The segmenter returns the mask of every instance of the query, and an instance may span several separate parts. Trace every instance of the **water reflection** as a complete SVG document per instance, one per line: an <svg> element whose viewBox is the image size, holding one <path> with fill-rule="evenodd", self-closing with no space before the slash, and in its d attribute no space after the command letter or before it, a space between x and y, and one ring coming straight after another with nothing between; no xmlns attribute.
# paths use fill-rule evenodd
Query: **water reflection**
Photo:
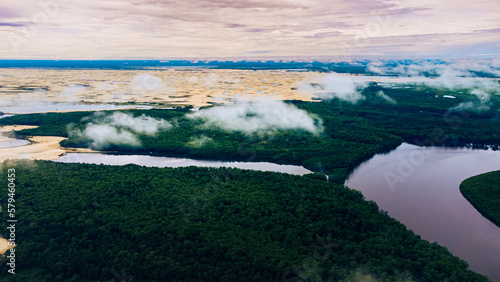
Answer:
<svg viewBox="0 0 500 282"><path fill-rule="evenodd" d="M4 142L1 140L5 138L0 138L0 148L10 148L22 146L30 144L30 142L26 140L23 140L19 139L7 141Z"/></svg>
<svg viewBox="0 0 500 282"><path fill-rule="evenodd" d="M225 167L263 171L279 172L298 175L304 175L312 172L303 167L290 165L281 165L264 162L233 162L215 161L199 160L180 158L161 157L140 155L111 155L96 153L70 153L54 161L58 162L71 163L82 163L99 164L116 165L135 164L150 167L184 167L188 166L211 167Z"/></svg>
<svg viewBox="0 0 500 282"><path fill-rule="evenodd" d="M363 193L367 200L373 200L379 205L380 209L388 211L389 215L397 219L425 239L431 242L435 241L446 247L454 254L467 261L473 270L486 275L493 281L500 281L500 273L498 269L500 262L500 228L482 216L462 195L459 190L460 183L467 178L479 174L500 169L500 152L489 150L460 149L444 148L424 148L407 144L403 144L389 154L377 155L357 168L346 181L346 185Z"/></svg>

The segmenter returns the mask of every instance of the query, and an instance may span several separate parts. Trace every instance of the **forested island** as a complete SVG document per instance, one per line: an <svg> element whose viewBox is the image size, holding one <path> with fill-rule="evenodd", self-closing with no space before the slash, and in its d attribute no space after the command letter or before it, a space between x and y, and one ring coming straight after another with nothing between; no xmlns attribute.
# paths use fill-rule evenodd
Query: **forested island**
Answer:
<svg viewBox="0 0 500 282"><path fill-rule="evenodd" d="M463 181L460 186L460 191L469 202L485 217L500 227L500 170L491 172L471 177Z"/></svg>

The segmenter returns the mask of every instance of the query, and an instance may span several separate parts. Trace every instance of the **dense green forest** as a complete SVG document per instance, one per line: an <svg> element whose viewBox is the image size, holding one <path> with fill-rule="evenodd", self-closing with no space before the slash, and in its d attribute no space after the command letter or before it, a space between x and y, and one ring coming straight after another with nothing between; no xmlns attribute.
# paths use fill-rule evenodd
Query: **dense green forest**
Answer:
<svg viewBox="0 0 500 282"><path fill-rule="evenodd" d="M363 161L378 153L391 150L404 142L426 146L469 146L500 145L499 102L493 97L486 111L449 111L460 102L477 102L474 97L424 87L396 89L384 88L374 83L362 91L366 99L354 105L338 100L312 102L286 101L321 119L324 130L318 134L297 130L279 130L263 134L250 134L203 126L203 120L188 118L189 108L118 111L137 117L145 116L168 121L172 126L155 134L136 134L142 146L109 145L102 149L120 152L223 160L260 161L298 165L329 175L331 182L327 183L322 173L300 176L228 169L185 168L177 169L144 168L130 165L118 167L44 162L24 162L6 163L3 168L16 167L18 235L22 240L16 254L20 262L17 276L4 276L14 281L98 280L109 281L123 270L137 281L201 281L285 281L356 280L372 277L386 281L487 281L484 277L467 270L467 264L452 255L444 248L423 240L378 209L375 203L365 201L360 193L341 186L348 173ZM17 132L18 137L37 135L70 137L60 143L67 147L93 147L90 140L68 133L72 130L82 130L99 118L117 111L17 115L0 119L0 125L16 124L35 125L40 127ZM376 93L381 90L398 104L388 103ZM2 213L1 231L6 237L6 213ZM7 273L3 263L0 275ZM0 195L3 206L7 196ZM454 100L443 95L456 95Z"/></svg>
<svg viewBox="0 0 500 282"><path fill-rule="evenodd" d="M499 102L492 98L490 110L481 113L448 111L460 102L477 102L469 95L422 87L407 89L390 89L373 84L362 91L366 99L355 105L337 100L314 102L288 101L299 108L317 116L323 121L324 132L318 135L296 130L283 130L265 135L249 135L242 132L229 132L216 128L207 128L199 127L202 121L185 118L190 108L167 110L158 109L123 111L137 116L146 115L150 117L165 119L175 124L174 128L160 132L154 136L143 134L139 136L142 146L134 147L111 145L104 149L113 151L128 152L207 159L251 161L267 161L282 164L301 165L311 170L328 174L331 180L342 183L350 171L363 161L368 159L375 154L393 149L403 142L426 146L464 146L473 143L477 148L487 144L495 145L494 150L500 143L500 131L498 109ZM19 135L54 135L68 137L68 125L72 124L72 129L81 129L94 119L94 112L74 112L69 113L27 114L0 119L0 125L13 124L40 125L40 128L20 131ZM90 140L73 137L60 143L67 147L90 147ZM397 101L397 104L388 103L375 94L380 90ZM214 141L198 146L194 144L199 137ZM448 99L442 97L449 94L455 95L457 99Z"/></svg>
<svg viewBox="0 0 500 282"><path fill-rule="evenodd" d="M454 256L445 248L421 239L402 224L380 211L374 202L365 201L361 193L338 184L328 183L323 175L311 174L303 176L232 169L215 169L191 167L178 169L141 167L136 165L114 166L75 164L23 160L4 162L0 173L2 186L8 187L7 169L15 169L16 198L16 236L19 245L16 249L16 275L8 274L5 260L0 263L1 281L115 281L125 278L131 281L362 281L368 279L379 279L383 281L488 281L485 277L468 270L467 263ZM0 228L4 237L8 235L5 226L8 213L4 212L0 214ZM3 207L7 201L7 192L0 195Z"/></svg>
<svg viewBox="0 0 500 282"><path fill-rule="evenodd" d="M460 191L469 202L484 216L500 227L500 171L495 171L471 177L463 181L460 186Z"/></svg>

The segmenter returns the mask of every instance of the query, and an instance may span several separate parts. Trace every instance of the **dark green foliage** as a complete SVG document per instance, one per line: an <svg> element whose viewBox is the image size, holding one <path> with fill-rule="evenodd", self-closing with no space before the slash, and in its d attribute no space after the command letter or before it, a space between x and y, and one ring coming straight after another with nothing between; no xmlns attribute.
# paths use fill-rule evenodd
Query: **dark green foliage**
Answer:
<svg viewBox="0 0 500 282"><path fill-rule="evenodd" d="M122 270L135 281L278 281L301 277L301 282L318 279L337 281L361 272L385 281L394 281L409 277L416 281L486 281L485 277L468 270L467 263L454 256L444 248L421 239L403 225L380 211L375 203L365 201L361 193L339 185L328 183L316 175L296 176L276 173L191 167L178 169L140 167L135 165L115 166L58 163L39 161L4 162L0 176L5 175L8 168L16 168L16 213L18 220L16 234L19 244L16 251L17 268L15 276L7 273L5 261L0 262L0 277L2 281L109 281ZM7 213L0 213L0 229L5 237ZM5 193L0 195L2 206L6 203ZM2 177L2 186L7 187L6 177Z"/></svg>
<svg viewBox="0 0 500 282"><path fill-rule="evenodd" d="M42 162L26 162L22 165L8 163L3 167L16 166L17 203L20 223L16 231L21 243L18 249L18 275L8 277L5 262L1 266L2 281L108 281L123 269L137 281L264 281L288 279L298 276L303 280L343 280L359 273L387 281L409 278L418 281L487 281L484 277L467 270L467 264L436 244L429 244L378 209L375 203L365 201L360 193L336 184L328 184L320 173L301 177L282 174L222 169L185 168L181 169L144 168L130 165L118 167ZM302 165L315 171L328 174L331 182L343 183L346 176L355 166L377 153L391 150L404 141L419 145L463 146L467 143L500 145L500 133L497 102L492 98L492 110L481 113L446 111L460 102L469 101L470 96L428 89L383 89L385 93L398 101L397 105L387 103L375 94L381 88L375 84L363 91L367 99L355 105L335 100L314 103L295 101L288 102L321 117L325 130L319 135L296 131L279 131L272 134L248 136L240 132L228 132L214 128L203 128L201 121L184 118L187 109L126 111L136 116L145 115L170 121L177 126L154 136L140 135L142 148L108 147L109 150L211 159L257 161ZM92 120L93 112L22 115L0 119L0 124L41 125L36 129L20 131L19 135L49 135L68 136L68 124L81 129ZM72 138L61 143L65 146L87 146L89 141ZM212 141L200 146L193 144L193 139L202 136ZM0 227L5 236L6 213L2 213ZM455 95L457 99L435 98L448 94ZM2 204L6 202L5 195L0 195Z"/></svg>
<svg viewBox="0 0 500 282"><path fill-rule="evenodd" d="M469 178L463 181L460 186L460 191L469 202L484 216L500 227L500 171L494 171Z"/></svg>

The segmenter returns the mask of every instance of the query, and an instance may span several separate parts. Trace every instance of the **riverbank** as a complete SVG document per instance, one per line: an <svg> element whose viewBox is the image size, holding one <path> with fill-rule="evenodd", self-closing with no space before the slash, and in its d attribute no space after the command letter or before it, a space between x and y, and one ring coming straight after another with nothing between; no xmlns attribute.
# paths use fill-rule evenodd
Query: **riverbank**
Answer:
<svg viewBox="0 0 500 282"><path fill-rule="evenodd" d="M2 255L6 253L7 251L8 250L12 248L13 247L8 245L9 241L6 239L0 236L0 255Z"/></svg>
<svg viewBox="0 0 500 282"><path fill-rule="evenodd" d="M25 138L30 144L28 145L13 147L0 148L0 162L10 159L22 159L45 160L54 160L67 153L76 153L80 152L85 153L97 152L93 150L82 148L67 148L61 147L60 142L67 138L55 136L33 136ZM19 131L25 129L33 129L39 127L37 126L11 125L13 126L2 126L0 129L0 133L5 134L14 131ZM5 142L16 139L9 138L4 141Z"/></svg>
<svg viewBox="0 0 500 282"><path fill-rule="evenodd" d="M459 190L460 183L467 178L497 169L500 162L500 152L491 150L483 150L463 148L421 147L405 143L395 150L387 154L377 154L373 158L357 167L347 180L344 185L362 192L367 201L373 201L390 216L402 223L424 239L446 247L455 255L467 261L471 269L488 276L491 281L500 281L498 270L500 263L500 229L484 216L466 200Z"/></svg>
<svg viewBox="0 0 500 282"><path fill-rule="evenodd" d="M476 208L478 212L495 224L500 228L500 170L478 175L471 177L463 181L460 185L460 191L465 198Z"/></svg>

